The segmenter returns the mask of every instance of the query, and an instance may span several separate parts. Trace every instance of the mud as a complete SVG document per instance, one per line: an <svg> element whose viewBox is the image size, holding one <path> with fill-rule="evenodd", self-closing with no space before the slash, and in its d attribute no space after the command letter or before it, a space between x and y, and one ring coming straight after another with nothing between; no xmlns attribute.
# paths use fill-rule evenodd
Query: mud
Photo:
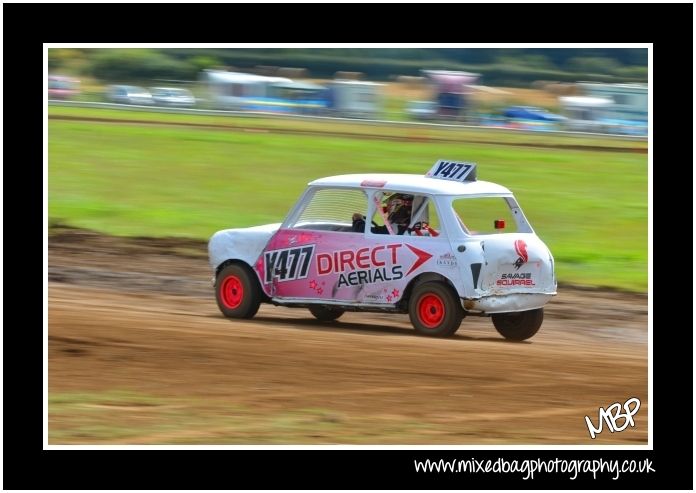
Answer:
<svg viewBox="0 0 696 493"><path fill-rule="evenodd" d="M321 323L305 310L263 305L254 319L244 321L223 319L215 303L204 242L184 239L115 238L81 230L53 228L48 243L49 443L148 443L433 444L646 444L648 435L648 315L646 295L562 287L546 309L544 324L536 336L522 343L507 342L497 334L489 318L467 317L453 339L434 339L416 335L406 315L347 313L336 322ZM632 397L640 398L641 408L634 418L635 426L614 434L606 429L591 441L584 418L585 414L598 426L598 409ZM113 394L142 397L113 404Z"/></svg>

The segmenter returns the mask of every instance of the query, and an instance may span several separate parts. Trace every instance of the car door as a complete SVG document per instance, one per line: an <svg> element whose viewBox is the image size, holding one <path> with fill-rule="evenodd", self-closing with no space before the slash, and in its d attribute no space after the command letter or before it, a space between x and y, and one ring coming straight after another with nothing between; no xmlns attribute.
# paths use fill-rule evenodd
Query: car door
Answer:
<svg viewBox="0 0 696 493"><path fill-rule="evenodd" d="M342 271L355 268L355 258L353 253L359 250L364 238L363 233L320 230L307 230L301 231L295 228L287 228L278 230L264 252L264 282L270 289L271 297L283 299L299 299L355 301L355 294L341 289Z"/></svg>
<svg viewBox="0 0 696 493"><path fill-rule="evenodd" d="M333 188L318 188L307 194L298 210L278 231L269 242L257 263L256 269L262 282L262 286L267 295L282 300L353 300L352 295L338 289L339 269L355 265L348 252L357 252L364 241L364 233L353 231L352 217L354 213L365 214L367 209L367 197L361 189Z"/></svg>

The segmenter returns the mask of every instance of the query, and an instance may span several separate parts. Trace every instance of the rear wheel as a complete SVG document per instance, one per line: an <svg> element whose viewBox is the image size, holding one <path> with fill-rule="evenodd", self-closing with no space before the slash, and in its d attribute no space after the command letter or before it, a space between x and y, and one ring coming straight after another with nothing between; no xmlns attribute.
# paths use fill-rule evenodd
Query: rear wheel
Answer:
<svg viewBox="0 0 696 493"><path fill-rule="evenodd" d="M530 338L537 333L543 322L543 308L518 312L495 314L491 316L494 325L497 331L507 339L517 341L521 341Z"/></svg>
<svg viewBox="0 0 696 493"><path fill-rule="evenodd" d="M464 312L456 295L450 287L440 282L425 282L415 287L409 301L409 315L412 323L417 332L425 335L437 337L445 337L453 335L458 329L464 316Z"/></svg>
<svg viewBox="0 0 696 493"><path fill-rule="evenodd" d="M344 310L328 306L315 305L309 307L309 311L311 312L314 317L321 321L332 321L337 319L346 312Z"/></svg>
<svg viewBox="0 0 696 493"><path fill-rule="evenodd" d="M226 317L237 318L252 318L258 310L261 300L261 293L258 281L251 270L243 265L239 264L230 264L221 270L217 277L215 289L216 291L216 300L219 308Z"/></svg>

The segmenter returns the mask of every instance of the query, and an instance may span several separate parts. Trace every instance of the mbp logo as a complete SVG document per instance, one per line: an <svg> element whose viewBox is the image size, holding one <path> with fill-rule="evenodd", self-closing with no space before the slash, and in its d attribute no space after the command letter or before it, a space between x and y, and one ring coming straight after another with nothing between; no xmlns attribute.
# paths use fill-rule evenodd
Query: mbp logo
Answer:
<svg viewBox="0 0 696 493"><path fill-rule="evenodd" d="M598 419L598 428L595 428L590 418L585 415L585 419L589 432L590 436L593 440L603 429L603 422L605 422L608 428L611 433L623 431L629 426L634 427L633 417L638 411L641 405L639 398L630 398L622 405L619 403L615 403L605 409L600 407ZM619 426L616 422L623 419L623 424ZM620 412L623 406L625 413ZM633 408L630 407L633 403Z"/></svg>
<svg viewBox="0 0 696 493"><path fill-rule="evenodd" d="M310 263L314 253L315 245L306 245L306 246L282 249L265 252L264 256L265 264L265 283L271 283L275 277L280 282L307 278Z"/></svg>

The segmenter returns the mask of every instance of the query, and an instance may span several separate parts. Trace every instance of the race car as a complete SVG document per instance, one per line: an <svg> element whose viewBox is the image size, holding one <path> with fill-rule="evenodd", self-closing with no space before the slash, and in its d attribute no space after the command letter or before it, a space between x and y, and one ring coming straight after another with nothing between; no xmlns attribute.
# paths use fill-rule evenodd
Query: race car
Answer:
<svg viewBox="0 0 696 493"><path fill-rule="evenodd" d="M326 177L312 181L282 223L217 231L209 241L209 256L217 305L226 318L252 318L262 303L308 309L316 319L329 322L337 319L346 311L408 313L413 326L419 334L443 337L454 335L465 316L490 316L497 331L507 339L520 341L532 337L542 325L544 305L556 294L554 259L546 245L537 237L511 191L498 184L478 180L476 163L439 159L424 176L411 174L354 174Z"/></svg>

